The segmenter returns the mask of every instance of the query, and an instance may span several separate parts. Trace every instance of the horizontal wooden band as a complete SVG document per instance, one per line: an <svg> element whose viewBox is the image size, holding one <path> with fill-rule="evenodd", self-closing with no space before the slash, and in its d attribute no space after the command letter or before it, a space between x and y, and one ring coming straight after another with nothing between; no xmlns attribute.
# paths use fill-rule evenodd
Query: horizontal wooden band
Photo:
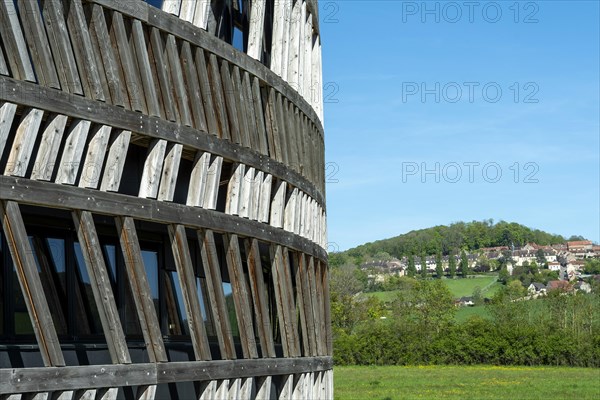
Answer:
<svg viewBox="0 0 600 400"><path fill-rule="evenodd" d="M331 357L308 357L306 358L275 358L232 360L129 364L31 368L0 369L0 394L10 394L15 393L68 391L81 389L108 388L127 386L140 386L179 382L190 382L240 378L297 374L330 370L334 365Z"/></svg>
<svg viewBox="0 0 600 400"><path fill-rule="evenodd" d="M239 51L235 47L192 24L141 1L91 0L84 1L98 4L106 8L116 11L154 27L160 29L200 47L234 64L258 78L279 92L292 102L316 125L323 141L323 126L315 111L305 99L285 81L260 62Z"/></svg>
<svg viewBox="0 0 600 400"><path fill-rule="evenodd" d="M220 156L228 160L241 163L265 172L298 188L313 198L325 210L325 203L323 195L312 182L282 163L278 162L251 149L243 147L196 129L167 121L157 117L152 117L101 102L23 81L5 77L0 77L0 100L57 113L71 117L83 119L121 129L146 135L153 138L162 139Z"/></svg>
<svg viewBox="0 0 600 400"><path fill-rule="evenodd" d="M212 210L112 193L58 184L0 175L0 199L38 206L72 210L86 210L94 213L115 216L127 216L140 220L145 220L165 224L180 224L193 229L209 229L222 233L234 233L243 237L255 238L261 241L278 244L315 257L325 261L327 257L326 251L314 242L289 232L265 224Z"/></svg>

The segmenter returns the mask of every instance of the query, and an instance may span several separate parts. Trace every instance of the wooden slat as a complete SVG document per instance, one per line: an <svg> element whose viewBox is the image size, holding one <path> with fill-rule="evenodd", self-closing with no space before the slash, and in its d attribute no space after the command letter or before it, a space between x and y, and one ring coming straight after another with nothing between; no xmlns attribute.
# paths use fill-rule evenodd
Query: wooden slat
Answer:
<svg viewBox="0 0 600 400"><path fill-rule="evenodd" d="M58 156L60 146L68 117L60 114L53 114L48 117L38 149L38 151L30 179L46 180L47 181L51 180L53 172L56 166L56 160Z"/></svg>
<svg viewBox="0 0 600 400"><path fill-rule="evenodd" d="M171 74L171 79L173 83L174 91L180 117L180 123L187 126L192 126L192 116L190 111L189 102L181 65L179 52L177 48L176 40L174 36L169 34L166 41L167 60Z"/></svg>
<svg viewBox="0 0 600 400"><path fill-rule="evenodd" d="M36 82L35 75L30 60L27 48L20 23L18 18L18 14L15 8L13 0L2 0L0 3L0 30L3 44L6 50L7 60L14 78L21 80L26 80L32 82Z"/></svg>
<svg viewBox="0 0 600 400"><path fill-rule="evenodd" d="M159 188L160 180L167 144L166 140L154 140L150 145L147 153L141 180L138 197L145 198L157 198Z"/></svg>
<svg viewBox="0 0 600 400"><path fill-rule="evenodd" d="M311 14L308 14L304 32L304 51L303 64L302 68L304 68L303 77L304 81L303 85L304 91L304 97L314 108L313 101L312 71L313 37L313 33L312 18Z"/></svg>
<svg viewBox="0 0 600 400"><path fill-rule="evenodd" d="M202 0L198 1L199 0L182 0L181 8L180 11L179 16L182 20L190 22L193 22L196 6L202 2Z"/></svg>
<svg viewBox="0 0 600 400"><path fill-rule="evenodd" d="M212 52L209 56L209 61L208 78L211 86L215 111L219 128L219 137L227 140L231 140L231 136L229 128L229 122L227 116L225 101L223 93L223 88L221 82L221 78L219 66L217 58Z"/></svg>
<svg viewBox="0 0 600 400"><path fill-rule="evenodd" d="M163 341L159 323L143 261L141 250L134 221L131 217L116 217L115 219L129 283L136 310L149 358L150 362L164 362L168 361L167 355Z"/></svg>
<svg viewBox="0 0 600 400"><path fill-rule="evenodd" d="M207 126L206 117L203 105L203 95L198 77L198 73L195 65L191 47L188 41L183 41L181 47L181 54L182 66L185 80L185 84L187 88L187 92L190 102L190 107L194 123L193 125L196 129L207 132Z"/></svg>
<svg viewBox="0 0 600 400"><path fill-rule="evenodd" d="M231 74L233 83L234 95L237 102L236 108L237 107L239 127L239 139L242 146L252 148L250 139L248 115L247 109L250 105L248 100L246 99L245 90L242 86L239 67L234 65L231 71Z"/></svg>
<svg viewBox="0 0 600 400"><path fill-rule="evenodd" d="M8 76L9 74L9 70L5 60L3 51L0 45L0 75L4 75Z"/></svg>
<svg viewBox="0 0 600 400"><path fill-rule="evenodd" d="M298 201L298 197L299 193L297 188L293 188L285 205L283 223L283 228L287 231L294 232L295 223L296 215L296 204Z"/></svg>
<svg viewBox="0 0 600 400"><path fill-rule="evenodd" d="M282 65L285 61L283 58L284 53L283 48L285 44L283 39L285 30L290 18L286 18L288 12L287 10L291 3L289 0L284 0L282 1L278 1L274 3L273 29L271 48L271 60L270 69L281 77L282 75Z"/></svg>
<svg viewBox="0 0 600 400"><path fill-rule="evenodd" d="M24 177L27 171L37 136L43 116L43 111L38 109L30 108L25 111L18 126L6 166L3 174L8 175Z"/></svg>
<svg viewBox="0 0 600 400"><path fill-rule="evenodd" d="M252 181L251 194L250 204L251 204L248 215L249 219L254 220L259 220L260 206L262 190L262 187L264 179L264 171L256 171L256 175Z"/></svg>
<svg viewBox="0 0 600 400"><path fill-rule="evenodd" d="M277 117L276 100L276 90L269 88L268 91L268 96L265 117L266 130L268 137L268 155L278 161L283 161L280 142L281 128L279 125L279 121Z"/></svg>
<svg viewBox="0 0 600 400"><path fill-rule="evenodd" d="M271 400L271 394L272 376L266 376L257 380L257 389L256 393L255 400Z"/></svg>
<svg viewBox="0 0 600 400"><path fill-rule="evenodd" d="M124 20L122 14L113 11L110 15L110 33L113 41L113 45L116 49L118 53L128 95L132 110L140 112L147 113L148 111L146 104L144 92L133 49L129 42Z"/></svg>
<svg viewBox="0 0 600 400"><path fill-rule="evenodd" d="M206 152L197 152L195 158L191 174L190 175L190 180L186 204L190 206L201 207L204 205L204 201L208 177L208 171L210 166L211 154Z"/></svg>
<svg viewBox="0 0 600 400"><path fill-rule="evenodd" d="M254 334L253 315L251 305L250 292L243 268L238 236L234 234L225 234L223 238L225 246L227 266L230 280L232 287L232 292L242 348L244 358L258 358L256 342Z"/></svg>
<svg viewBox="0 0 600 400"><path fill-rule="evenodd" d="M128 386L195 381L207 381L215 379L274 376L306 373L310 371L330 370L333 363L331 357L317 357L313 358L288 359L283 358L273 359L194 361L159 363L137 363L130 365L96 365L30 368L10 368L0 369L0 395L11 393L44 392L54 392L62 390L73 390Z"/></svg>
<svg viewBox="0 0 600 400"><path fill-rule="evenodd" d="M251 210L254 208L253 203L254 197L252 191L255 187L254 183L255 179L255 169L249 166L245 171L241 184L240 198L239 199L238 215L243 218L250 218Z"/></svg>
<svg viewBox="0 0 600 400"><path fill-rule="evenodd" d="M299 89L301 54L301 44L303 41L303 31L305 18L303 12L303 1L296 1L293 8L291 19L288 63L287 82L300 93Z"/></svg>
<svg viewBox="0 0 600 400"><path fill-rule="evenodd" d="M206 281L208 296L212 305L210 309L212 313L221 355L221 359L231 360L236 358L235 348L234 346L222 282L219 260L217 256L217 251L214 239L214 235L212 230L198 230L198 238L201 248L202 265L203 265Z"/></svg>
<svg viewBox="0 0 600 400"><path fill-rule="evenodd" d="M102 88L95 57L92 51L92 44L81 2L81 0L73 0L66 4L67 25L73 47L75 57L85 95L91 99L104 101L105 97Z"/></svg>
<svg viewBox="0 0 600 400"><path fill-rule="evenodd" d="M227 111L227 118L229 122L229 131L230 139L233 143L240 144L242 143L241 136L241 130L238 109L238 100L239 96L234 88L231 76L231 72L229 64L225 59L221 61L220 73L221 77L226 109Z"/></svg>
<svg viewBox="0 0 600 400"><path fill-rule="evenodd" d="M60 89L60 85L50 47L48 39L41 16L41 13L38 2L27 0L18 0L19 13L23 26L23 31L29 47L31 56L35 69L39 84L53 88Z"/></svg>
<svg viewBox="0 0 600 400"><path fill-rule="evenodd" d="M23 296L34 331L42 358L45 366L64 366L65 363L51 315L44 293L36 264L18 204L11 201L0 201L0 216L4 233L9 247L18 280L22 290ZM0 379L1 385L9 379Z"/></svg>
<svg viewBox="0 0 600 400"><path fill-rule="evenodd" d="M245 174L245 164L234 164L232 167L232 172L231 177L228 184L225 211L228 214L235 215L239 215L240 203L240 197L242 189L242 186Z"/></svg>
<svg viewBox="0 0 600 400"><path fill-rule="evenodd" d="M302 297L301 310L300 308L301 321L303 314L305 319L306 333L303 328L303 335L306 334L308 345L308 351L305 351L304 356L316 356L317 354L316 340L317 340L315 329L315 322L312 303L313 299L310 284L307 261L307 257L304 253L299 253L298 266L298 273L296 274L297 288L301 291Z"/></svg>
<svg viewBox="0 0 600 400"><path fill-rule="evenodd" d="M275 140L279 142L281 158L281 162L286 165L289 165L289 161L290 159L289 155L290 151L288 147L288 133L286 123L286 117L284 113L284 100L278 91L275 98L275 115L277 119L278 132Z"/></svg>
<svg viewBox="0 0 600 400"><path fill-rule="evenodd" d="M269 315L267 292L267 288L265 284L262 265L260 256L258 240L253 238L244 240L245 246L250 284L257 324L258 335L261 347L261 353L263 358L269 358L276 357L275 348L273 339L272 326Z"/></svg>
<svg viewBox="0 0 600 400"><path fill-rule="evenodd" d="M270 225L277 228L284 228L284 220L285 208L287 183L284 181L277 181L275 191L275 193L271 202Z"/></svg>
<svg viewBox="0 0 600 400"><path fill-rule="evenodd" d="M179 116L176 110L172 86L170 71L166 68L167 64L165 46L163 38L159 30L155 28L151 28L150 36L151 40L151 50L152 56L155 66L154 70L159 82L162 97L161 102L164 106L166 119L175 122L179 122Z"/></svg>
<svg viewBox="0 0 600 400"><path fill-rule="evenodd" d="M265 0L255 0L251 2L250 23L248 37L248 47L247 54L251 57L257 60L261 60L264 29L264 21L266 2Z"/></svg>
<svg viewBox="0 0 600 400"><path fill-rule="evenodd" d="M205 30L207 29L208 18L212 12L211 7L211 1L204 1L200 0L197 4L194 15L193 24L198 27Z"/></svg>
<svg viewBox="0 0 600 400"><path fill-rule="evenodd" d="M120 130L113 132L106 163L100 188L100 190L105 191L118 192L129 146L131 135L131 131Z"/></svg>
<svg viewBox="0 0 600 400"><path fill-rule="evenodd" d="M260 87L259 83L258 78L254 77L252 79L252 96L257 127L258 139L258 151L264 155L268 155L269 150L267 140L267 134L265 122L265 118L262 103L262 99Z"/></svg>
<svg viewBox="0 0 600 400"><path fill-rule="evenodd" d="M71 123L69 132L68 132L63 151L56 180L56 183L67 184L71 185L75 184L88 134L91 125L90 121L82 120L76 120Z"/></svg>
<svg viewBox="0 0 600 400"><path fill-rule="evenodd" d="M322 317L320 311L320 305L317 291L316 264L313 257L309 257L308 268L307 266L308 288L310 291L310 295L312 311L312 317L314 322L314 333L316 349L316 354L323 354L325 351L324 343L322 341L321 326L319 322Z"/></svg>
<svg viewBox="0 0 600 400"><path fill-rule="evenodd" d="M260 192L259 204L258 209L258 221L264 223L269 223L269 219L271 214L271 190L272 186L273 176L269 174L265 174L265 178L261 185Z"/></svg>
<svg viewBox="0 0 600 400"><path fill-rule="evenodd" d="M290 259L290 250L286 247L282 247L283 262L282 275L284 279L285 288L287 299L286 303L291 317L290 330L290 339L292 346L293 352L292 354L296 357L301 357L301 347L298 326L298 322L299 318L295 302L294 289L292 278L292 271L293 259Z"/></svg>
<svg viewBox="0 0 600 400"><path fill-rule="evenodd" d="M73 51L70 41L63 10L63 6L61 0L47 0L43 2L43 15L50 47L54 57L54 61L60 82L62 90L70 93L83 94L83 90L81 84Z"/></svg>
<svg viewBox="0 0 600 400"><path fill-rule="evenodd" d="M331 322L330 292L329 285L329 270L328 266L322 263L322 276L323 300L324 318L326 346L325 353L327 355L333 355L333 340Z"/></svg>
<svg viewBox="0 0 600 400"><path fill-rule="evenodd" d="M0 158L1 158L8 139L15 114L17 109L17 105L12 103L6 102L0 102Z"/></svg>
<svg viewBox="0 0 600 400"><path fill-rule="evenodd" d="M318 312L319 318L315 321L319 324L320 337L316 338L321 342L321 350L318 355L327 355L327 328L325 324L327 310L325 310L325 305L323 280L325 275L323 273L323 265L320 260L315 260L315 269L316 291L316 297L318 308Z"/></svg>
<svg viewBox="0 0 600 400"><path fill-rule="evenodd" d="M162 116L158 98L157 88L149 58L147 45L143 27L141 21L134 19L131 23L133 45L135 50L139 72L146 104L149 115L160 117Z"/></svg>
<svg viewBox="0 0 600 400"><path fill-rule="evenodd" d="M218 156L211 156L210 165L208 171L206 185L206 189L204 195L203 208L212 210L216 209L218 196L220 179L223 161L223 158Z"/></svg>
<svg viewBox="0 0 600 400"><path fill-rule="evenodd" d="M162 6L162 10L168 13L175 14L173 15L179 16L181 5L182 0L163 0Z"/></svg>
<svg viewBox="0 0 600 400"><path fill-rule="evenodd" d="M278 395L277 400L292 400L293 396L294 380L294 376L292 374L282 377L281 386Z"/></svg>
<svg viewBox="0 0 600 400"><path fill-rule="evenodd" d="M202 93L202 101L206 118L207 130L210 134L218 136L219 130L219 125L214 107L210 81L206 65L206 59L203 50L200 48L196 48L194 53L195 61L201 93Z"/></svg>
<svg viewBox="0 0 600 400"><path fill-rule="evenodd" d="M119 317L118 311L112 290L111 282L106 267L99 240L96 231L92 215L89 211L73 211L72 216L89 277L96 305L112 362L116 364L131 364L131 359Z"/></svg>
<svg viewBox="0 0 600 400"><path fill-rule="evenodd" d="M97 189L102 175L102 169L107 148L111 133L112 127L104 125L100 125L91 133L91 137L87 147L86 155L82 171L78 185L86 188Z"/></svg>
<svg viewBox="0 0 600 400"><path fill-rule="evenodd" d="M316 36L314 45L312 50L311 63L311 93L310 102L315 110L316 113L322 121L322 93L321 84L322 78L320 68L320 60L321 54L320 41L319 36Z"/></svg>
<svg viewBox="0 0 600 400"><path fill-rule="evenodd" d="M291 32L290 33L292 23L291 19L292 15L292 0L284 0L284 11L283 30L282 35L280 39L281 43L282 58L281 59L281 77L285 80L287 80L288 69L289 59L289 48Z"/></svg>
<svg viewBox="0 0 600 400"><path fill-rule="evenodd" d="M260 144L259 133L255 114L253 94L251 84L251 77L246 71L242 71L241 89L244 93L244 109L246 114L246 118L248 130L247 133L248 147L256 151L260 152Z"/></svg>
<svg viewBox="0 0 600 400"><path fill-rule="evenodd" d="M296 326L296 317L293 298L291 280L288 279L289 267L287 263L287 249L281 246L275 245L271 245L271 256L272 274L279 320L279 324L282 340L284 355L286 357L294 357L299 356L299 349L297 346L297 340L298 334Z"/></svg>
<svg viewBox="0 0 600 400"><path fill-rule="evenodd" d="M168 229L171 242L171 246L176 266L186 312L186 317L194 350L196 360L211 360L211 355L205 327L197 292L195 275L186 233L184 225L169 225Z"/></svg>
<svg viewBox="0 0 600 400"><path fill-rule="evenodd" d="M119 57L112 45L104 13L102 7L96 4L90 4L88 8L90 28L90 37L96 51L100 57L98 66L101 67L108 92L105 93L111 97L111 104L130 109L130 105L127 93L127 87L120 64ZM72 51L69 43L66 48L64 51Z"/></svg>
<svg viewBox="0 0 600 400"><path fill-rule="evenodd" d="M166 154L162 171L158 196L158 200L171 202L173 199L175 191L182 151L182 145L170 143L167 147Z"/></svg>

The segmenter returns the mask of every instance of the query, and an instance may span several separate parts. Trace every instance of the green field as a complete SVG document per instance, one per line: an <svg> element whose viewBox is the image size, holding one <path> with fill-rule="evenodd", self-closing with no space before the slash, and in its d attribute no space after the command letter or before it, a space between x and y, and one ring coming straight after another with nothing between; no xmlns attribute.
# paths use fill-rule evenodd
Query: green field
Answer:
<svg viewBox="0 0 600 400"><path fill-rule="evenodd" d="M442 399L513 400L538 399L542 400L557 399L600 399L600 369L541 367L459 366L387 367L363 366L365 367L334 367L334 398L339 400L350 399L373 399L378 400L413 399Z"/></svg>
<svg viewBox="0 0 600 400"><path fill-rule="evenodd" d="M455 320L458 322L463 322L467 320L473 316L479 316L483 318L487 318L491 316L488 311L484 305L478 305L480 306L466 307L461 307L456 310Z"/></svg>
<svg viewBox="0 0 600 400"><path fill-rule="evenodd" d="M482 294L486 297L491 297L500 288L501 284L496 282L497 276L493 275L494 276L480 276L464 279L444 279L442 280L448 287L454 297L459 298L465 296L471 296L475 288L478 287L483 290ZM377 297L380 301L388 302L393 301L396 297L398 291L389 291L385 292L376 292L368 293L369 295Z"/></svg>

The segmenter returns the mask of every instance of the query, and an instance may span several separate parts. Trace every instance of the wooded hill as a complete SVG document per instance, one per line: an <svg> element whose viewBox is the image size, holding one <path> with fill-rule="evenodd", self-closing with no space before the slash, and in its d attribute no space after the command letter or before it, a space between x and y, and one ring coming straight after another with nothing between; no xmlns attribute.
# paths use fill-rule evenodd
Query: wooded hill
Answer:
<svg viewBox="0 0 600 400"><path fill-rule="evenodd" d="M566 239L562 235L551 234L537 229L533 229L517 223L502 221L495 223L491 219L482 221L460 222L412 231L395 237L364 244L333 256L333 264L349 257L357 264L368 258L376 258L376 254L387 255L398 258L411 254L420 255L424 254L429 255L436 254L440 249L445 256L452 251L462 250L471 251L486 247L507 246L522 246L528 243L536 243L540 245L548 245L565 243ZM580 236L573 236L571 240L582 240Z"/></svg>

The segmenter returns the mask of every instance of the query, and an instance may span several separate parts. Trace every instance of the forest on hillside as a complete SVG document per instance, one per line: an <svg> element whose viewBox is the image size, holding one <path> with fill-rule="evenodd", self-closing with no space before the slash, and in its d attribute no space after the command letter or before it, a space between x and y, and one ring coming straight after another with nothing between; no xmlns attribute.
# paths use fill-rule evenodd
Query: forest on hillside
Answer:
<svg viewBox="0 0 600 400"><path fill-rule="evenodd" d="M364 244L333 256L330 262L337 263L343 263L345 258L350 258L355 264L360 265L365 259L373 258L378 254L387 254L392 257L400 258L411 254L416 255L433 255L441 251L445 255L458 249L471 251L486 247L507 246L522 246L528 243L536 243L541 245L563 244L566 240L563 236L549 233L513 222L500 221L495 223L489 218L488 220L467 222L456 222L449 225L442 225L414 231L395 237ZM568 240L583 240L581 236L573 236Z"/></svg>

